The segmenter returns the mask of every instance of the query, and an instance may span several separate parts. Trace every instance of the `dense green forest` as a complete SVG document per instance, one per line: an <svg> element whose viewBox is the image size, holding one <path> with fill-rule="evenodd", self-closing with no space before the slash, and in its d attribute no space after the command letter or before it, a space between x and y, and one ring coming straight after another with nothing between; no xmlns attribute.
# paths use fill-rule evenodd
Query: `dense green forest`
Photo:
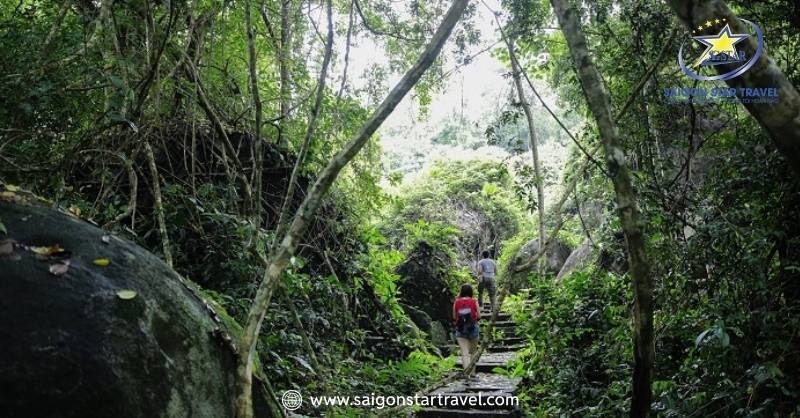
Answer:
<svg viewBox="0 0 800 418"><path fill-rule="evenodd" d="M425 417L799 417L800 413L800 95L800 4L793 0L596 0L228 0L0 0L0 392L0 415L7 417ZM482 310L477 349L463 360L454 334L455 299L467 283L477 287L483 251L497 263L497 304ZM515 407L461 405L435 408L423 402L444 394L454 399L515 398ZM348 397L348 402L314 402L325 397Z"/></svg>

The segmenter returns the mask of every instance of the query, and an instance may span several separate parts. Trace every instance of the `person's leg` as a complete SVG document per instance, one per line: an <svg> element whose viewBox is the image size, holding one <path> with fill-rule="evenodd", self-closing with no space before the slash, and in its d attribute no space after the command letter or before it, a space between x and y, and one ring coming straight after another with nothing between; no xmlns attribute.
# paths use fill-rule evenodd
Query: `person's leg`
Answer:
<svg viewBox="0 0 800 418"><path fill-rule="evenodd" d="M479 338L469 339L469 346L470 358L476 353L478 344ZM469 377L474 377L476 373L475 368L473 368L473 369L469 375Z"/></svg>
<svg viewBox="0 0 800 418"><path fill-rule="evenodd" d="M457 337L457 341L461 351L462 357L462 363L465 370L471 358L471 352L470 354L471 347L470 342L467 338Z"/></svg>
<svg viewBox="0 0 800 418"><path fill-rule="evenodd" d="M483 295L485 284L485 279L479 279L478 288L478 302L479 310L482 308L483 304Z"/></svg>
<svg viewBox="0 0 800 418"><path fill-rule="evenodd" d="M491 302L493 316L496 314L495 309L497 309L496 289L496 285L494 279L492 279L492 281L488 287L488 291L490 299L490 304Z"/></svg>

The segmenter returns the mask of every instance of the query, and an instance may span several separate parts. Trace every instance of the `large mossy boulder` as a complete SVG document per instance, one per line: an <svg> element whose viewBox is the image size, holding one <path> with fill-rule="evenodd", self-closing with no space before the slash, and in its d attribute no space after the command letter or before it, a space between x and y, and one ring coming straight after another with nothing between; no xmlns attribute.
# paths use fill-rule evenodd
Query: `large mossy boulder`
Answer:
<svg viewBox="0 0 800 418"><path fill-rule="evenodd" d="M530 273L536 271L537 263L522 269L539 250L539 240L536 238L529 241L519 249L505 268L507 281L506 285L509 292L514 293L519 290L527 287L527 278ZM572 252L571 248L566 243L559 241L550 244L544 256L546 273L557 275Z"/></svg>
<svg viewBox="0 0 800 418"><path fill-rule="evenodd" d="M131 242L111 236L104 231L68 214L38 204L35 199L6 191L0 198L0 219L8 234L0 234L0 385L0 408L3 417L71 417L80 418L203 417L216 418L233 416L235 361L233 349L214 312L195 292L192 284L184 280L154 255Z"/></svg>
<svg viewBox="0 0 800 418"><path fill-rule="evenodd" d="M403 304L423 312L433 321L439 322L446 330L451 327L452 304L454 297L447 280L453 267L453 261L449 255L421 240L415 247L404 262L398 267L397 272L401 279L398 286ZM407 309L407 314L416 322L415 318L421 315L415 315L412 309ZM420 328L430 330L431 324L417 323Z"/></svg>

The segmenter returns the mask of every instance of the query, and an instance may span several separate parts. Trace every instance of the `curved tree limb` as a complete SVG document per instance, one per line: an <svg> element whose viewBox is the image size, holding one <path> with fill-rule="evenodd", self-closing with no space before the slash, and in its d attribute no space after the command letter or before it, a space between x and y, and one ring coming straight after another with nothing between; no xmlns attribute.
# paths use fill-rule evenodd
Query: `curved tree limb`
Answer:
<svg viewBox="0 0 800 418"><path fill-rule="evenodd" d="M358 153L435 60L466 7L469 0L454 0L442 22L431 40L417 60L354 136L331 160L321 172L301 205L296 212L292 222L277 248L270 257L269 265L259 286L247 318L238 354L236 414L237 418L252 418L252 372L257 338L273 292L298 245L298 242L307 229L320 206L323 199L341 171Z"/></svg>

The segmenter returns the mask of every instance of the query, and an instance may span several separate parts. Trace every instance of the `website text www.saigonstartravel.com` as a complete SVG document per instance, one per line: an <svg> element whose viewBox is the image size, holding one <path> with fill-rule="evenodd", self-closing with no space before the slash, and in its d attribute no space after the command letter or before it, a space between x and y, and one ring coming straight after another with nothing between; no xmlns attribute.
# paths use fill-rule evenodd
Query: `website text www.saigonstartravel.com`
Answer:
<svg viewBox="0 0 800 418"><path fill-rule="evenodd" d="M325 396L302 395L299 391L290 390L283 393L281 400L284 407L290 410L296 410L303 406L304 401L314 408L337 407L352 407L378 409L401 407L464 407L468 408L483 407L515 407L520 405L518 397L507 394L494 395L490 393L476 392L470 396L445 394L411 395L378 395L374 394L346 396L335 395Z"/></svg>

